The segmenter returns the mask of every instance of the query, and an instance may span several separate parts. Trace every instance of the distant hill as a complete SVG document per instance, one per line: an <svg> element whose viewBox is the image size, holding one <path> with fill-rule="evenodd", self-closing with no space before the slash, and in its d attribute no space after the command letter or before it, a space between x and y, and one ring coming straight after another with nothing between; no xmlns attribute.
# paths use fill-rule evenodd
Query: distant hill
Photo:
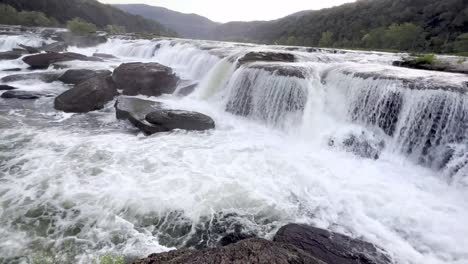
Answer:
<svg viewBox="0 0 468 264"><path fill-rule="evenodd" d="M128 32L144 32L153 33L166 36L172 36L175 34L164 26L154 21L143 18L143 17L127 13L110 5L102 4L95 0L0 0L0 2L11 6L20 11L38 11L44 13L49 17L54 18L61 23L64 24L69 20L77 17L92 23L100 28L104 28L108 25L116 25L123 26Z"/></svg>
<svg viewBox="0 0 468 264"><path fill-rule="evenodd" d="M186 14L170 10L166 8L153 6L142 4L122 4L113 6L131 14L139 15L148 19L151 19L175 31L180 37L199 39L207 39L212 38L212 31L220 24L212 21L202 16L194 14Z"/></svg>

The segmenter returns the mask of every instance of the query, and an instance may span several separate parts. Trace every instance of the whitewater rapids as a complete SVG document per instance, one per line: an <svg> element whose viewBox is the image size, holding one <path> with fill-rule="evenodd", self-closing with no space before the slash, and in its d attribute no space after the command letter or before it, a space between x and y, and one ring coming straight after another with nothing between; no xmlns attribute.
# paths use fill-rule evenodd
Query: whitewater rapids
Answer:
<svg viewBox="0 0 468 264"><path fill-rule="evenodd" d="M113 54L120 59L106 62L67 62L75 68L113 69L123 62L137 61L161 63L174 68L185 84L199 83L194 93L185 98L169 95L154 99L176 109L193 110L209 115L216 121L217 129L205 132L178 131L145 137L125 122L117 121L112 102L105 109L87 114L64 114L53 109L53 98L42 98L32 102L0 99L0 259L0 263L29 263L36 257L72 263L88 263L106 254L122 255L129 259L188 245L199 247L213 246L220 235L241 226L244 231L270 238L280 226L291 222L307 223L369 241L386 250L396 263L421 264L468 264L468 172L466 167L438 169L426 146L427 141L447 143L460 139L459 149L466 141L466 124L455 121L468 119L468 101L466 93L437 90L404 90L402 80L363 78L346 72L392 72L395 76L443 83L452 87L461 87L468 79L466 75L428 72L392 67L391 62L399 58L399 54L349 52L336 54L326 50L311 52L299 49L291 52L301 59L292 66L302 69L305 78L275 75L259 68L235 67L235 59L249 51L285 51L285 47L245 45L227 43L177 40L134 40L113 39L97 47L84 49L72 47L68 50L89 55L98 52ZM339 137L350 132L368 131L385 140L386 147L378 160L364 159L346 151L329 146L329 137ZM397 93L402 105L398 120L384 132L376 125L388 111L379 107ZM23 90L46 91L58 94L69 88L58 81L48 85L36 79L11 83ZM429 118L417 113L440 103L448 123L442 128L433 128ZM23 42L33 45L40 40L19 36L0 43L1 51ZM1 69L27 66L19 60L0 62ZM244 97L246 84L251 86L253 97ZM425 132L426 128L437 130L434 137ZM418 124L418 130L413 130L404 124ZM468 159L462 150L461 163ZM0 71L0 79L9 73Z"/></svg>

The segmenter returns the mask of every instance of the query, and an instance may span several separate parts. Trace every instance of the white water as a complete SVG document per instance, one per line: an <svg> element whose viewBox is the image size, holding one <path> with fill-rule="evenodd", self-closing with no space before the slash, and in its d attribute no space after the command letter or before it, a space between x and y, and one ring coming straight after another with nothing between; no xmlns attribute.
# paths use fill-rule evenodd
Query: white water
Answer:
<svg viewBox="0 0 468 264"><path fill-rule="evenodd" d="M378 55L380 63L372 66L377 69L399 71L387 65L387 54L328 54L300 53L302 61L295 66L309 69L306 80L293 77L281 77L265 71L243 67L237 70L233 64L214 55L237 56L249 49L261 50L266 47L247 47L221 43L174 41L133 41L114 40L96 48L71 50L89 54L96 51L110 53L121 57L120 61L85 64L90 67L115 67L122 61L157 61L173 67L183 77L201 83L194 94L184 99L171 96L156 98L173 108L199 111L213 117L217 125L216 130L199 133L179 131L144 137L126 123L116 121L112 102L103 110L83 115L69 115L52 110L53 98L43 98L32 103L0 99L0 237L0 262L29 262L34 256L53 255L61 261L85 263L107 253L137 257L166 250L170 247L201 243L194 231L207 230L200 226L213 217L227 230L233 230L233 223L241 223L244 229L269 239L281 225L291 222L304 222L366 240L383 248L399 263L468 263L468 201L466 166L453 175L418 164L420 153L414 157L403 154L405 140L413 137L401 133L403 125L417 121L420 117L412 113L419 105L435 104L440 96L446 96L451 105L448 125L441 129L442 139L450 142L458 127L450 122L460 120L455 113L466 113L466 95L440 91L416 91L404 89L401 81L364 79L342 73L351 69L358 72ZM361 130L372 131L384 138L387 145L379 160L364 159L327 145L329 137ZM377 102L391 97L392 92L402 93L403 109L395 126L395 136L386 135L368 117L376 112L378 117L385 114L379 103L362 104L365 98ZM12 83L22 89L52 90L58 93L66 89L61 83L44 84L37 81ZM437 81L456 84L468 78L458 75L439 75ZM448 165L453 167L466 161L466 149L458 147L458 154ZM426 72L405 70L404 76L426 78ZM213 49L201 51L196 48L205 46ZM353 115L352 107L359 107L359 112ZM210 240L219 239L214 231ZM77 67L84 67L83 63L73 63ZM232 115L239 110L242 116Z"/></svg>

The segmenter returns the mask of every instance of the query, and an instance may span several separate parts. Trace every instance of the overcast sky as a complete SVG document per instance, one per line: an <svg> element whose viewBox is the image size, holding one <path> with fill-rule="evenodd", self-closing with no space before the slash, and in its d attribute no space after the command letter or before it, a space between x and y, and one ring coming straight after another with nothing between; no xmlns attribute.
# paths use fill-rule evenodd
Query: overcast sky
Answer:
<svg viewBox="0 0 468 264"><path fill-rule="evenodd" d="M233 0L229 1L223 0L98 0L104 3L109 3L113 4L120 3L143 3L156 6L162 6L177 11L185 13L195 13L209 18L217 22L240 21L263 20L270 20L282 17L303 10L320 9L335 6L348 2L352 2L355 0Z"/></svg>

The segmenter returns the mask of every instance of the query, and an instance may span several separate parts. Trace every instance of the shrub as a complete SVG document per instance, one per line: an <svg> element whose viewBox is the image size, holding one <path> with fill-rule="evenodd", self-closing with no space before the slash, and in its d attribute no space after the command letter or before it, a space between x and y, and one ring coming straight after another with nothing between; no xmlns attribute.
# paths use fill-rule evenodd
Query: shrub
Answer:
<svg viewBox="0 0 468 264"><path fill-rule="evenodd" d="M427 55L420 56L415 59L415 62L418 64L433 64L436 60L436 56L433 54L425 54Z"/></svg>
<svg viewBox="0 0 468 264"><path fill-rule="evenodd" d="M107 25L106 28L106 30L108 33L113 35L122 34L126 33L126 31L125 27L116 25Z"/></svg>
<svg viewBox="0 0 468 264"><path fill-rule="evenodd" d="M95 25L91 23L89 23L79 18L74 19L67 22L67 27L73 34L82 35L88 35L96 33L97 29Z"/></svg>

